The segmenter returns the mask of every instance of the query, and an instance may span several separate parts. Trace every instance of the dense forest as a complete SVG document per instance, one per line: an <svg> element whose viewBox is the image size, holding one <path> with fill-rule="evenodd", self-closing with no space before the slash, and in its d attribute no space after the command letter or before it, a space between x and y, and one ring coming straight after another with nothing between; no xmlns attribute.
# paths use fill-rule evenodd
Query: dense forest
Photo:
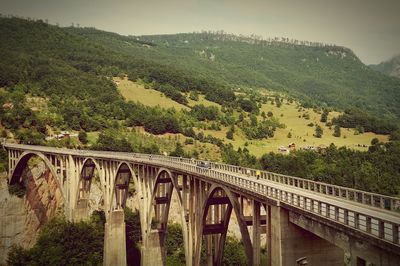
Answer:
<svg viewBox="0 0 400 266"><path fill-rule="evenodd" d="M371 68L386 75L395 77L400 78L400 55L398 55L386 61L379 63L381 64L369 65L370 69Z"/></svg>

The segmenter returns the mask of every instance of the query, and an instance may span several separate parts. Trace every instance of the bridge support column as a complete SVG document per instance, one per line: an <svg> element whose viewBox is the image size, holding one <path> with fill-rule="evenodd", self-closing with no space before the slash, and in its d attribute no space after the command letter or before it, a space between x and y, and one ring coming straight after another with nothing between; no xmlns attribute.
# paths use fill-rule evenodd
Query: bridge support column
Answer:
<svg viewBox="0 0 400 266"><path fill-rule="evenodd" d="M252 235L253 253L253 265L255 266L259 266L260 264L260 254L261 230L261 226L260 219L261 219L260 215L261 205L258 201L254 200L253 199L253 204L252 225L252 229L253 237Z"/></svg>
<svg viewBox="0 0 400 266"><path fill-rule="evenodd" d="M89 219L88 212L88 207L87 209L88 204L88 200L86 199L80 199L75 207L75 209L73 209L73 221L75 222L84 221Z"/></svg>
<svg viewBox="0 0 400 266"><path fill-rule="evenodd" d="M164 260L165 256L164 255L165 250L163 245L164 241L162 241L165 234L156 229L157 230L153 230L149 233L148 233L144 248L142 250L141 261L141 265L145 266L150 265L165 265L166 263Z"/></svg>
<svg viewBox="0 0 400 266"><path fill-rule="evenodd" d="M110 266L117 265L122 266L126 265L126 244L125 233L124 210L117 210L110 213L108 222L105 224L104 257L103 261L104 266Z"/></svg>
<svg viewBox="0 0 400 266"><path fill-rule="evenodd" d="M344 251L325 240L297 226L289 221L289 211L277 206L270 206L271 210L270 214L271 226L271 234L267 237L271 238L271 257L267 258L271 261L269 265L296 265L296 260L303 258L308 261L308 265L343 265L344 257Z"/></svg>

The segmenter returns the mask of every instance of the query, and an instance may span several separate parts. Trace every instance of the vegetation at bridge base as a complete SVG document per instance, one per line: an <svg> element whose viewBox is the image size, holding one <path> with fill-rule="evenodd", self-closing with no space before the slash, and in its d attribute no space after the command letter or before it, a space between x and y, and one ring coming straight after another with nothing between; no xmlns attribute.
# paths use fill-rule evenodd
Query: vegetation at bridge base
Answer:
<svg viewBox="0 0 400 266"><path fill-rule="evenodd" d="M183 237L182 228L180 224L176 223L169 223L167 231L168 231L165 246L166 246L167 260L167 266L180 266L185 265L185 258ZM222 265L237 266L243 266L247 265L247 259L245 253L244 247L242 242L235 237L231 236L227 236L224 248L224 252L222 261ZM201 265L206 265L206 252L204 239L203 239L201 255Z"/></svg>
<svg viewBox="0 0 400 266"><path fill-rule="evenodd" d="M167 229L167 235L165 244L167 256L167 265L170 266L176 266L185 265L185 261L186 261L184 248L183 235L182 228L180 224L176 223L169 223Z"/></svg>
<svg viewBox="0 0 400 266"><path fill-rule="evenodd" d="M231 236L227 236L226 242L224 248L224 252L222 262L223 265L236 266L243 266L247 265L247 259L243 243L240 241L235 237Z"/></svg>
<svg viewBox="0 0 400 266"><path fill-rule="evenodd" d="M5 149L4 148L0 148L0 173L7 171L8 167L8 155Z"/></svg>
<svg viewBox="0 0 400 266"><path fill-rule="evenodd" d="M24 197L26 192L26 187L21 183L17 182L14 184L8 184L8 191L10 195L14 195L20 198Z"/></svg>
<svg viewBox="0 0 400 266"><path fill-rule="evenodd" d="M30 265L103 265L103 259L104 225L105 220L104 213L100 212L94 212L89 222L70 223L63 218L56 218L48 222L40 232L37 242L31 249L27 250L17 246L12 247L8 254L7 265L11 266Z"/></svg>
<svg viewBox="0 0 400 266"><path fill-rule="evenodd" d="M141 257L140 245L141 237L141 231L140 216L137 210L133 211L127 207L124 209L125 221L126 247L127 265L130 266L140 265Z"/></svg>

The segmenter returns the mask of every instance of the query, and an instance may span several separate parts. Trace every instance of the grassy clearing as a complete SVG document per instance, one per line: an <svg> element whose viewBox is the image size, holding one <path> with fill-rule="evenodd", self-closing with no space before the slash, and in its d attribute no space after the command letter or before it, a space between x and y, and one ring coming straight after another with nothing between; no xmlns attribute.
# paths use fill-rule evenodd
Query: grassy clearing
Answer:
<svg viewBox="0 0 400 266"><path fill-rule="evenodd" d="M333 142L336 146L345 146L356 149L368 149L357 146L360 145L369 145L371 141L375 137L384 142L388 141L388 136L375 134L370 132L356 135L354 129L341 129L341 137L333 137L333 126L330 130L324 123L320 122L321 114L317 113L311 109L302 109L300 112L297 103L290 103L285 100L280 108L270 103L262 105L261 110L266 112L271 111L280 121L286 125L286 128L276 130L274 138L270 139L269 148L275 150L282 145L287 145L291 142L296 143L298 147L309 145L317 146L320 145L328 145ZM320 125L323 130L323 134L322 138L317 138L313 136L316 124ZM328 121L340 114L337 112L331 112L328 117ZM305 119L302 115L308 113L310 119ZM292 138L288 138L287 136L289 132L292 134ZM309 123L314 123L313 127L308 126Z"/></svg>
<svg viewBox="0 0 400 266"><path fill-rule="evenodd" d="M197 101L195 101L191 99L188 97L189 96L187 93L188 104L191 107L195 106L193 105L198 105L203 104L205 106L215 106L219 108L220 109L221 107L222 106L214 102L212 102L206 99L204 95L199 95L199 100Z"/></svg>
<svg viewBox="0 0 400 266"><path fill-rule="evenodd" d="M270 102L263 104L260 111L267 113L271 111L275 117L279 118L280 122L285 124L287 128L281 129L277 129L273 138L258 140L248 140L242 131L236 127L233 141L225 138L228 128L222 128L221 131L205 130L203 131L205 135L210 135L221 139L225 139L226 143L231 143L236 149L240 147L242 148L246 147L253 155L259 156L272 151L276 152L280 146L288 146L289 143L295 143L298 148L311 145L314 146L325 145L327 146L333 143L337 146L344 146L359 150L368 150L362 145L369 146L373 138L377 138L381 141L388 142L388 135L379 135L371 132L355 135L354 129L341 129L341 137L333 137L333 126L330 130L325 124L320 122L321 115L312 109L307 109L303 108L299 111L300 108L297 102L290 103L284 99L282 106L278 107ZM320 125L323 130L323 134L322 138L317 138L313 136L316 124ZM328 121L341 114L337 112L329 112ZM310 119L305 119L302 115L308 113ZM313 127L306 126L310 123L314 123ZM292 138L287 137L290 131ZM261 115L257 119L262 120Z"/></svg>
<svg viewBox="0 0 400 266"><path fill-rule="evenodd" d="M139 102L145 105L150 106L159 106L163 108L174 108L178 110L184 109L188 110L189 108L170 99L166 97L160 92L153 89L145 89L143 85L136 82L129 81L127 78L122 79L117 77L113 78L113 79L117 86L120 92L126 100L130 100L135 102Z"/></svg>
<svg viewBox="0 0 400 266"><path fill-rule="evenodd" d="M289 103L285 98L280 108L270 102L263 104L260 110L266 113L270 111L283 123L287 126L283 129L277 129L273 138L258 140L248 140L242 131L236 127L233 141L225 139L228 128L221 127L221 131L195 129L196 132L203 132L205 136L210 135L225 140L226 143L231 143L237 149L247 147L252 154L259 156L272 151L276 152L279 146L286 146L290 143L294 142L298 148L311 145L314 146L325 145L327 146L333 143L337 146L346 146L350 148L361 150L366 150L367 148L361 146L368 146L373 138L377 138L384 142L388 141L388 136L384 135L378 135L370 132L356 135L354 129L341 129L341 137L333 137L333 126L330 130L325 124L320 122L321 115L312 109L300 108L297 102ZM149 106L159 106L165 108L175 108L178 110L189 109L189 107L177 103L166 97L161 93L152 89L145 89L142 84L130 81L126 79L114 78L121 93L128 100L137 101ZM198 145L185 145L185 150L188 152L201 149L200 158L203 154L206 158L217 158L219 153L214 145L208 144L201 144L200 149ZM185 137L182 135L176 140L171 135L177 134L166 134L155 138L167 138L173 144L159 144L161 148L168 152L172 151L177 140L184 144ZM220 109L220 105L205 99L203 95L199 95L199 101L192 101L186 94L188 101L188 106L193 106L197 104L202 104L206 106L216 106ZM321 126L323 130L323 134L322 138L317 138L313 136L317 124ZM331 112L328 117L328 121L341 113L336 112ZM273 96L272 92L266 91L262 91L266 95ZM304 118L302 114L309 114L309 119ZM293 137L288 138L289 131ZM312 127L308 126L309 123L314 123ZM89 132L89 140L91 143L91 137ZM234 116L238 116L237 111Z"/></svg>

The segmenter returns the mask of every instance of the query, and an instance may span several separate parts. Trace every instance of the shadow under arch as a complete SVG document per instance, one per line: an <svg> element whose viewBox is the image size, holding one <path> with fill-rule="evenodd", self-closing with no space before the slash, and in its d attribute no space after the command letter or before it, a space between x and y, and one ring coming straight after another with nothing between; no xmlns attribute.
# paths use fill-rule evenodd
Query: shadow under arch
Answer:
<svg viewBox="0 0 400 266"><path fill-rule="evenodd" d="M16 164L10 177L9 178L9 184L12 185L18 182L21 182L23 170L26 169L28 161L33 157L36 156L40 158L45 164L46 166L50 171L55 180L58 187L60 191L62 199L65 203L65 198L63 188L60 181L61 180L55 169L50 161L43 153L32 151L24 151L18 159Z"/></svg>
<svg viewBox="0 0 400 266"><path fill-rule="evenodd" d="M80 169L79 170L79 177L78 186L76 190L76 200L75 205L77 209L81 208L83 211L82 217L85 217L89 215L88 211L89 205L89 199L92 188L93 178L94 180L96 171L99 177L100 187L103 202L104 200L105 190L103 177L101 175L101 168L97 161L93 157L89 157L84 160ZM104 203L100 205L104 205Z"/></svg>
<svg viewBox="0 0 400 266"><path fill-rule="evenodd" d="M65 199L61 182L60 175L58 175L53 164L43 153L32 151L25 151L20 155L14 168L9 177L9 184L13 185L17 183L26 183L25 199L27 204L29 204L31 210L35 215L40 226L44 225L48 220L56 215L58 211L64 210ZM32 174L32 178L23 181L23 173L25 169L28 169L28 162L33 157L38 157L45 165L47 173L50 172L52 179L47 174L39 176L39 178L45 178L46 188L40 192L36 178ZM51 187L51 184L55 184L56 188Z"/></svg>
<svg viewBox="0 0 400 266"><path fill-rule="evenodd" d="M147 236L150 236L152 230L156 229L160 232L159 239L160 247L164 247L167 233L167 226L171 201L173 192L175 189L178 200L179 213L180 213L183 238L185 249L185 256L186 260L190 260L188 252L189 238L188 240L186 214L183 205L183 201L178 184L178 178L168 169L164 168L160 168L157 173L152 192L151 193L150 205L148 209L147 218ZM166 253L162 251L163 257L162 259L165 264L165 257ZM154 213L158 224L153 220L152 220ZM161 211L156 209L163 205L164 205ZM161 186L165 187L160 191ZM152 227L156 226L156 228Z"/></svg>
<svg viewBox="0 0 400 266"><path fill-rule="evenodd" d="M200 265L202 242L202 237L205 235L213 235L220 234L216 244L216 250L213 265L221 265L225 242L227 234L227 231L231 216L232 210L233 210L237 219L243 242L247 259L247 264L252 265L253 261L252 244L247 226L243 214L241 213L238 199L224 186L213 184L208 191L201 210L203 211L199 220L199 226L194 257L194 265ZM224 217L220 217L221 223L207 224L207 220L209 212L211 206L223 205L223 204L227 205L225 212Z"/></svg>
<svg viewBox="0 0 400 266"><path fill-rule="evenodd" d="M130 163L124 161L119 163L115 176L113 177L114 183L111 193L109 210L107 211L111 213L113 210L125 208L126 200L128 196L129 183L132 178L139 197L142 197L142 193L140 184L135 171L132 167Z"/></svg>

